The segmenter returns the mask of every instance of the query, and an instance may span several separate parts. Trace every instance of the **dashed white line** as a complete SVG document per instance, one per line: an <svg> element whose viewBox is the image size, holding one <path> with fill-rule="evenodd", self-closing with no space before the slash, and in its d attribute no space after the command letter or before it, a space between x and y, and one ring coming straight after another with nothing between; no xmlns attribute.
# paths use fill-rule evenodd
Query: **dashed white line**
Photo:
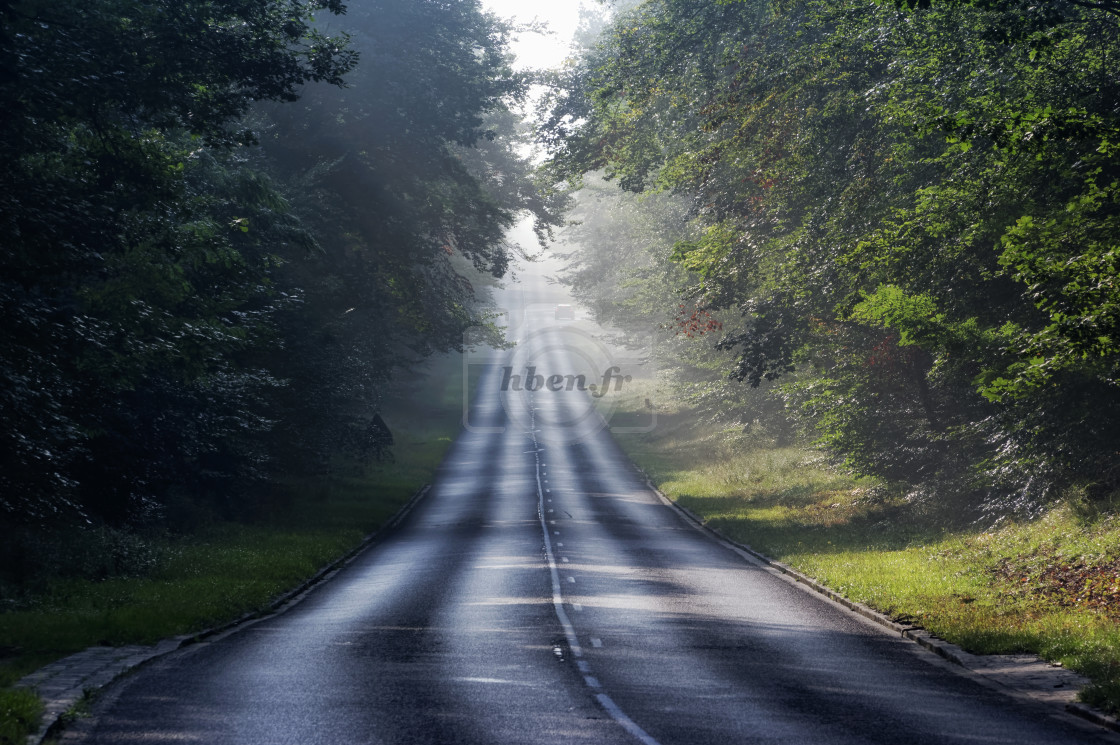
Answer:
<svg viewBox="0 0 1120 745"><path fill-rule="evenodd" d="M597 638L591 638L590 640L593 647L598 648L602 647L602 643L601 639Z"/></svg>
<svg viewBox="0 0 1120 745"><path fill-rule="evenodd" d="M647 733L643 730L618 707L609 696L604 693L598 693L596 698L612 717L617 722L644 745L659 745L659 743Z"/></svg>
<svg viewBox="0 0 1120 745"><path fill-rule="evenodd" d="M541 474L540 447L536 440L536 430L531 430L530 434L534 442L537 467L538 509L552 583L553 604L573 657L578 662L582 655L582 650L574 629L565 611L560 579L545 519L543 506L545 497ZM647 733L623 712L606 693L595 693L596 699L612 718L643 745L661 745ZM587 686L593 690L601 689L601 683L593 676L585 675L584 679ZM577 611L582 611L582 605L573 603L573 608ZM530 405L530 414L535 421L535 411ZM574 583L576 578L568 576L569 582ZM581 672L585 672L584 665L580 665ZM557 529L554 534L561 534Z"/></svg>

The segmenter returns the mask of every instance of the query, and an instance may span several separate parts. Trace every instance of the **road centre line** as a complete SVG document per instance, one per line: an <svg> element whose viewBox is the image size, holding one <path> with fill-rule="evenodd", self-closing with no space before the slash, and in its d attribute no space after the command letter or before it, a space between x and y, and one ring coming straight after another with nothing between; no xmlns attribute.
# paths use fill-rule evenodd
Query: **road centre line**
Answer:
<svg viewBox="0 0 1120 745"><path fill-rule="evenodd" d="M531 424L529 432L534 444L533 452L536 465L536 474L538 497L538 514L544 540L552 587L554 609L563 630L573 658L579 661L583 653L574 629L565 610L559 574L551 540L546 523L544 503L545 498L541 475L540 447L537 441L535 425L535 408L530 400L529 409ZM604 693L595 693L596 699L612 718L616 722L644 745L661 745L625 714L611 698ZM593 690L601 690L601 684L594 676L584 675L585 683ZM575 610L582 611L582 604L572 604ZM574 577L569 577L569 582L575 582ZM559 535L559 531L554 531L555 535Z"/></svg>
<svg viewBox="0 0 1120 745"><path fill-rule="evenodd" d="M611 715L613 719L644 745L660 745L657 741L649 735L627 716L607 694L603 693L598 693L596 698L607 712Z"/></svg>
<svg viewBox="0 0 1120 745"><path fill-rule="evenodd" d="M559 574L555 560L551 540L548 534L543 506L544 499L540 473L540 465L539 448L534 427L535 423L535 410L530 402L530 415L532 424L529 432L534 444L533 452L536 463L536 475L538 495L538 513L544 539L551 580L554 609L560 622L573 657L577 659L582 657L582 650L563 605L563 599ZM560 531L553 531L558 536Z"/></svg>

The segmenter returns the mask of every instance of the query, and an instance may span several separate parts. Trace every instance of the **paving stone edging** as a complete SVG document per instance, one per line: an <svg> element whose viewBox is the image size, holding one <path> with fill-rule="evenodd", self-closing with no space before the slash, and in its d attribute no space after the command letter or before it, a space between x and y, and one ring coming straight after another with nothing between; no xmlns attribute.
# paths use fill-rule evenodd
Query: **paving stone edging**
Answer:
<svg viewBox="0 0 1120 745"><path fill-rule="evenodd" d="M39 731L28 737L27 745L38 745L64 727L68 714L82 700L119 677L141 665L187 646L223 633L231 632L246 623L275 614L291 606L315 586L334 575L401 522L431 487L425 483L384 526L366 536L356 548L322 568L318 572L298 586L278 596L263 610L247 613L236 619L195 633L182 635L163 640L154 645L102 646L92 647L49 664L19 680L14 686L32 689L42 700L44 712Z"/></svg>
<svg viewBox="0 0 1120 745"><path fill-rule="evenodd" d="M785 564L729 538L693 512L663 494L642 470L638 469L647 486L661 501L677 511L696 528L712 536L726 546L750 561L775 570L789 580L822 595L873 622L890 630L974 674L981 680L1018 698L1062 708L1067 712L1112 731L1120 732L1120 719L1076 700L1079 690L1090 683L1086 677L1033 655L1022 654L1000 655L977 655L934 635L920 627L899 623L866 605L853 601L812 578Z"/></svg>

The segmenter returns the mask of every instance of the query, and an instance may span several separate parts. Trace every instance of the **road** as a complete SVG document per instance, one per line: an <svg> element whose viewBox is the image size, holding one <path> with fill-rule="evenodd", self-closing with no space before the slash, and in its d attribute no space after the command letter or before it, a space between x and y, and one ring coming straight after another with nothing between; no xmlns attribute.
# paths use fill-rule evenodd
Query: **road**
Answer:
<svg viewBox="0 0 1120 745"><path fill-rule="evenodd" d="M217 639L175 652L115 684L66 740L96 743L320 744L367 743L614 743L677 744L732 743L1035 744L1116 742L1105 732L1029 708L957 674L909 641L896 638L846 610L780 579L703 535L657 498L610 438L611 412L591 395L612 365L611 388L623 386L631 360L602 341L585 318L557 323L550 312L558 291L539 276L529 276L505 295L520 344L505 357L476 353L467 364L479 380L466 424L429 490L393 532L289 610Z"/></svg>

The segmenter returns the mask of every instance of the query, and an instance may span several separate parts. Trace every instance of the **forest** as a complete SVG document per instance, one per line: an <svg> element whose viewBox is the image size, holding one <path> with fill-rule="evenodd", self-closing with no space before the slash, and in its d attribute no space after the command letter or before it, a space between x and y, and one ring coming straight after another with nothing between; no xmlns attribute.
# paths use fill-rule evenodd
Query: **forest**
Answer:
<svg viewBox="0 0 1120 745"><path fill-rule="evenodd" d="M852 473L878 478L916 499L977 519L1036 515L1062 497L1112 505L1120 488L1120 193L1120 7L1110 2L989 0L906 3L653 0L629 7L584 44L575 64L557 74L551 98L541 106L541 137L552 149L546 172L578 186L571 287L604 319L632 329L662 328L665 348L695 402L725 425L766 427L779 438L808 437Z"/></svg>
<svg viewBox="0 0 1120 745"><path fill-rule="evenodd" d="M293 525L312 512L346 527L258 592L265 600L343 554L387 516L358 521L327 509L326 492L389 455L382 413L398 386L426 362L471 344L506 345L489 293L530 253L548 249L569 263L561 280L597 323L655 340L663 384L730 448L797 445L846 478L847 496L881 492L958 527L1029 523L1064 501L1094 515L1117 515L1120 484L1120 2L1106 0L604 0L588 5L569 60L552 71L515 68L510 42L523 28L465 0L0 0L0 309L0 721L18 698L21 742L40 709L5 688L41 664L91 644L145 643L261 607L261 598L135 632L111 631L104 599L45 642L34 636L89 588L121 578L157 579L190 556L211 556L237 526ZM1107 613L1120 612L1114 535L1091 569L1109 566ZM1119 636L1097 678L1111 680L1110 707L1120 708ZM271 534L266 570L298 548L294 532ZM517 246L507 231L531 218L539 246ZM1019 570L985 555L984 583Z"/></svg>
<svg viewBox="0 0 1120 745"><path fill-rule="evenodd" d="M77 532L189 532L216 519L252 521L277 499L277 485L324 475L339 455L363 460L377 454L377 432L371 431L387 380L432 353L459 348L465 328L484 326L485 281L502 276L518 249L503 238L516 216L528 210L544 232L558 219L517 150L524 131L511 109L527 90L528 76L512 71L507 46L512 27L473 3L313 0L9 1L0 6L3 120L0 124L0 214L3 221L0 348L0 530L0 585L19 588L35 578L51 547Z"/></svg>

